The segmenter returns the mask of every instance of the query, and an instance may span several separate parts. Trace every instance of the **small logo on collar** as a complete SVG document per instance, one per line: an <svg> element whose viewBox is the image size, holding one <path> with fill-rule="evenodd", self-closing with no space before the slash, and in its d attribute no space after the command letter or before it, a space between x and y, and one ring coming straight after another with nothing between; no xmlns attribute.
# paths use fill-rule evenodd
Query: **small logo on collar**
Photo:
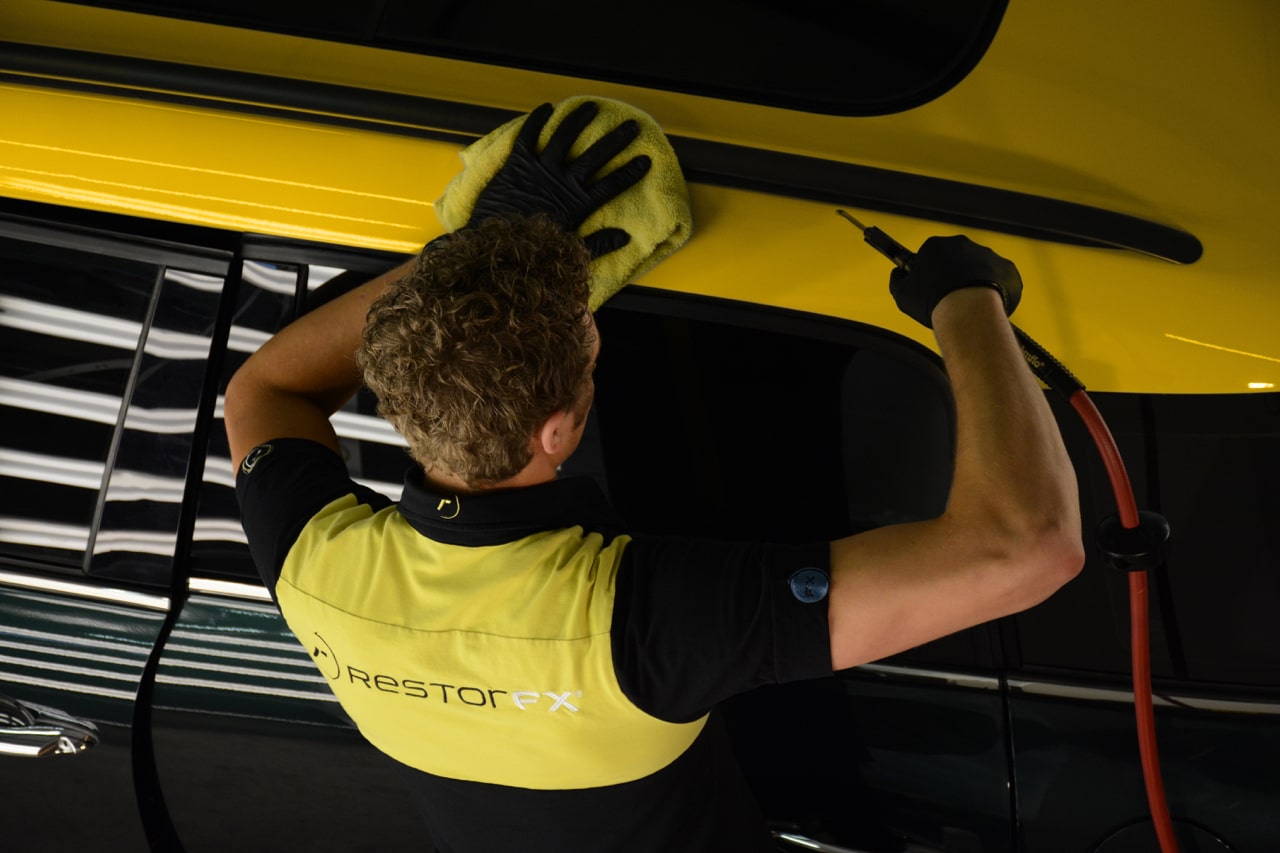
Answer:
<svg viewBox="0 0 1280 853"><path fill-rule="evenodd" d="M441 498L438 503L436 510L439 517L443 520L451 520L457 518L461 510L460 498L456 495L451 498Z"/></svg>
<svg viewBox="0 0 1280 853"><path fill-rule="evenodd" d="M248 475L260 461L272 452L273 448L272 444L263 444L252 449L244 459L241 466L241 472Z"/></svg>

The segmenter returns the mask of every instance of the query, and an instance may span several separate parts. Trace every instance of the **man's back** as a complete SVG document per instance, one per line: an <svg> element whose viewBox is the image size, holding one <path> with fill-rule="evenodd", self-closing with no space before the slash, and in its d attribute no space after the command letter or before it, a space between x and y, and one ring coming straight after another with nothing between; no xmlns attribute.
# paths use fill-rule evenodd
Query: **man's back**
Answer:
<svg viewBox="0 0 1280 853"><path fill-rule="evenodd" d="M405 765L433 835L444 850L484 850L524 837L536 849L668 849L674 838L690 851L769 849L767 833L722 730L710 713L716 702L761 683L829 674L825 604L797 599L787 581L799 565L825 561L826 544L801 548L643 538L633 541L591 481L571 478L493 494L442 494L411 472L398 506L348 480L340 459L319 444L285 439L267 444L238 483L250 542L291 628L309 647L344 708L370 742ZM690 594L690 589L719 589L725 600Z"/></svg>

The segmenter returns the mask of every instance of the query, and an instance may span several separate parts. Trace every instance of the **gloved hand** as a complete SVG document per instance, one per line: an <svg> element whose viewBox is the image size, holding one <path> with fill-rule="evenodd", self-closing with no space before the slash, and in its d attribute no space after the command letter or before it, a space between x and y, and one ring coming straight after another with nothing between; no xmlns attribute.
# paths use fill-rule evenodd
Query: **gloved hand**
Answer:
<svg viewBox="0 0 1280 853"><path fill-rule="evenodd" d="M567 160L568 154L581 133L598 114L598 105L587 101L569 114L556 129L541 153L536 150L539 137L553 111L552 104L542 104L528 115L503 166L478 195L468 226L495 215L546 213L564 229L575 232L591 214L640 180L650 170L651 160L647 155L636 156L604 178L591 182L592 176L633 141L640 133L639 125L633 120L625 121L598 140L572 161ZM606 228L585 236L584 241L593 259L620 248L630 242L630 236L624 229Z"/></svg>
<svg viewBox="0 0 1280 853"><path fill-rule="evenodd" d="M926 240L909 264L909 270L895 269L890 276L890 291L901 311L931 329L931 316L938 302L952 291L971 286L988 286L1000 291L1007 316L1011 315L1021 299L1022 281L1014 264L991 250L960 235L948 237L932 237Z"/></svg>

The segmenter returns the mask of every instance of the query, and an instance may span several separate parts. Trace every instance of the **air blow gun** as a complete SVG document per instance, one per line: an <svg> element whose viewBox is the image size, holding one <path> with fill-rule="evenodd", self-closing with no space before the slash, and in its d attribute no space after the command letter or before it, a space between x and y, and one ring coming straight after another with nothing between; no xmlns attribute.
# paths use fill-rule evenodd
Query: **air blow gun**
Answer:
<svg viewBox="0 0 1280 853"><path fill-rule="evenodd" d="M1013 330L1029 368L1048 388L1064 397L1080 415L1104 462L1117 504L1117 515L1102 520L1097 532L1098 545L1114 568L1129 573L1132 667L1137 732L1148 803L1162 853L1176 853L1179 849L1165 795L1156 743L1150 669L1147 570L1161 568L1169 532L1168 521L1158 513L1138 510L1129 478L1111 432L1081 383L1063 364L1014 324ZM915 254L877 227L864 225L842 208L835 211L861 231L866 242L900 268L908 271Z"/></svg>

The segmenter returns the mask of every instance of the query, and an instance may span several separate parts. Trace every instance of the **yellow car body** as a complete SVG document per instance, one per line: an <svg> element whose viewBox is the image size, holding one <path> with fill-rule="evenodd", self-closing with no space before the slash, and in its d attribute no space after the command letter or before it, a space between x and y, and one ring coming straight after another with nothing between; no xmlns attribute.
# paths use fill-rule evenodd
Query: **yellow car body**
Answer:
<svg viewBox="0 0 1280 853"><path fill-rule="evenodd" d="M843 204L910 247L937 233L965 232L1016 261L1028 286L1015 321L1070 367L1090 389L1158 393L1226 393L1274 389L1280 381L1279 291L1280 243L1274 239L1280 168L1272 149L1280 133L1280 68L1270 59L1280 47L1280 8L1268 3L1160 5L1011 3L985 56L958 85L926 104L894 114L867 117L827 115L71 4L12 0L0 7L0 29L11 44L100 53L479 106L506 116L579 93L629 101L653 115L673 138L723 143L1012 191L1133 216L1191 234L1204 248L1193 264L1172 263L1124 250L1074 246ZM456 128L284 108L246 92L240 98L191 96L163 84L106 86L65 71L14 70L10 62L1 83L0 192L13 198L407 253L441 230L430 206L462 165L456 154L471 135ZM932 346L930 334L897 312L885 290L888 267L834 211L837 204L693 182L694 237L683 250L643 277L642 285L820 313L879 326Z"/></svg>
<svg viewBox="0 0 1280 853"><path fill-rule="evenodd" d="M849 113L621 82L130 11L144 2L0 2L0 255L13 261L0 300L0 606L0 761L77 745L67 737L33 744L13 723L79 717L103 742L69 767L12 769L5 840L17 850L420 849L423 829L383 761L353 730L258 581L240 527L218 398L230 369L305 305L310 287L374 274L443 231L432 205L459 171L464 146L535 105L587 94L639 106L667 131L689 179L694 225L689 243L647 273L601 316L605 347L595 425L612 413L624 439L596 452L620 514L695 535L825 536L826 525L891 523L944 505L950 470L949 394L931 333L898 311L887 289L890 266L836 210L841 207L913 249L934 234L965 233L1017 263L1026 287L1014 321L1071 369L1104 409L1130 466L1141 507L1161 510L1175 528L1168 564L1152 576L1152 656L1161 743L1174 820L1198 850L1262 853L1276 849L1274 803L1280 765L1275 484L1280 430L1280 215L1280 5L1270 0L1137 2L997 0L990 44L935 91L897 109ZM773 818L804 820L855 848L1117 853L1154 847L1134 737L1125 579L1092 551L1084 573L1043 605L781 695L778 712L740 755ZM339 415L352 474L395 489L405 458L366 394ZM1079 477L1086 527L1115 510L1108 479L1074 412L1053 397ZM955 8L951 2L790 3L788 12ZM652 400L668 403L679 428L648 435ZM421 4L421 8L480 15L488 4ZM217 2L151 3L180 15ZM681 471L679 500L653 472ZM740 3L743 15L777 12L769 3Z"/></svg>

